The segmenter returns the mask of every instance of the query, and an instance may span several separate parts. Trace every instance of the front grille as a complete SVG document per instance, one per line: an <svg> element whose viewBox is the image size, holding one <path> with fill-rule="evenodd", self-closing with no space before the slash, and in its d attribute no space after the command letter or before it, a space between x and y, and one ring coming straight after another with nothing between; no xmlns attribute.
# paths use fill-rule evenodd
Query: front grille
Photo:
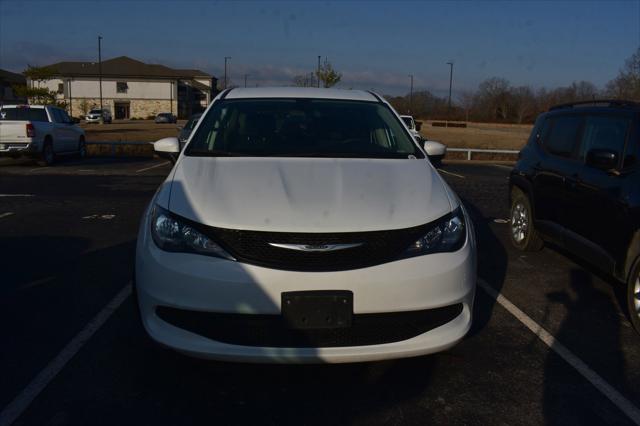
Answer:
<svg viewBox="0 0 640 426"><path fill-rule="evenodd" d="M429 225L422 225L416 227L396 230L344 233L300 233L235 230L218 228L207 228L203 230L219 243L240 262L278 269L304 271L335 271L362 268L377 265L395 260L414 242L426 233ZM268 243L312 245L316 246L338 244L361 244L360 246L333 251L317 252L306 252L272 246Z"/></svg>
<svg viewBox="0 0 640 426"><path fill-rule="evenodd" d="M329 329L291 329L281 315L228 314L222 313L198 312L166 307L158 307L156 312L159 317L170 324L216 341L235 345L265 347L308 348L363 346L390 343L410 339L451 321L462 312L462 303L439 308L426 310L375 314L353 314L352 327Z"/></svg>

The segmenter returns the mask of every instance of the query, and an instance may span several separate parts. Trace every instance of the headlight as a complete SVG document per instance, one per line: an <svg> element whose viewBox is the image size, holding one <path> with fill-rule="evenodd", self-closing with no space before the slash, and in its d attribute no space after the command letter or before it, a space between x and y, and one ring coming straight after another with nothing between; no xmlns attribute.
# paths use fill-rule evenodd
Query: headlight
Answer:
<svg viewBox="0 0 640 426"><path fill-rule="evenodd" d="M462 208L458 208L453 212L432 223L430 228L424 235L409 246L405 252L404 257L410 257L433 253L444 252L450 252L458 250L463 246L466 236L466 227Z"/></svg>
<svg viewBox="0 0 640 426"><path fill-rule="evenodd" d="M213 256L232 260L236 260L221 247L211 239L199 231L192 225L170 213L166 210L156 205L153 209L151 221L151 234L156 245L163 250L173 252L185 252Z"/></svg>

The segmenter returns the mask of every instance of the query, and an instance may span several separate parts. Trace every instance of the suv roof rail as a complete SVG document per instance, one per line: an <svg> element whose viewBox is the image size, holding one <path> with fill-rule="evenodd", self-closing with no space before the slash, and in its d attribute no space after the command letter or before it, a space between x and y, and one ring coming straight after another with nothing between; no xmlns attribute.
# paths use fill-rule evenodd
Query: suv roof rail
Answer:
<svg viewBox="0 0 640 426"><path fill-rule="evenodd" d="M602 105L612 107L640 107L640 103L632 101L627 100L613 99L592 99L594 100L572 102L556 105L549 108L549 111L568 108L572 108L576 106L588 106L590 105L595 106Z"/></svg>

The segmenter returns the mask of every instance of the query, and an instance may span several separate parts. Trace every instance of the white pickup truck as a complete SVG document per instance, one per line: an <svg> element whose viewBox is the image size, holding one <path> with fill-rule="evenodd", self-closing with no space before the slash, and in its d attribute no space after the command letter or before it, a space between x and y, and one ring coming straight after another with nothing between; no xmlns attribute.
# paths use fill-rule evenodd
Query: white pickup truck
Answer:
<svg viewBox="0 0 640 426"><path fill-rule="evenodd" d="M86 156L85 134L83 129L78 126L74 122L63 109L53 106L31 105L2 105L0 109L0 157L16 157L24 155L36 158L46 165L54 164L57 155L77 154L82 157Z"/></svg>

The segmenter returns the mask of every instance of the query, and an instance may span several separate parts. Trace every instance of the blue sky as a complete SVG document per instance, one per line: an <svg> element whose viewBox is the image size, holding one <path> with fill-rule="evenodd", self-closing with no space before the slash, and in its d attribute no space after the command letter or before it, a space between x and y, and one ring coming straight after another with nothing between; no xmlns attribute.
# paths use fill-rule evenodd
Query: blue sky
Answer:
<svg viewBox="0 0 640 426"><path fill-rule="evenodd" d="M125 55L144 61L185 68L199 68L222 78L224 56L231 56L230 67L231 82L243 85L243 74L249 74L249 84L270 85L290 84L293 75L314 71L318 55L326 56L343 75L342 87L374 89L384 93L401 94L408 92L409 74L414 74L414 89L427 89L442 96L448 89L449 68L446 62L454 61L454 92L474 88L484 79L494 76L504 77L514 84L553 87L587 79L600 87L614 77L624 62L640 45L640 0L615 1L451 2L307 2L103 1L51 1L45 2L0 0L0 68L21 71L29 64L44 65L63 60L95 60L97 56L97 34L103 35L103 58Z"/></svg>

